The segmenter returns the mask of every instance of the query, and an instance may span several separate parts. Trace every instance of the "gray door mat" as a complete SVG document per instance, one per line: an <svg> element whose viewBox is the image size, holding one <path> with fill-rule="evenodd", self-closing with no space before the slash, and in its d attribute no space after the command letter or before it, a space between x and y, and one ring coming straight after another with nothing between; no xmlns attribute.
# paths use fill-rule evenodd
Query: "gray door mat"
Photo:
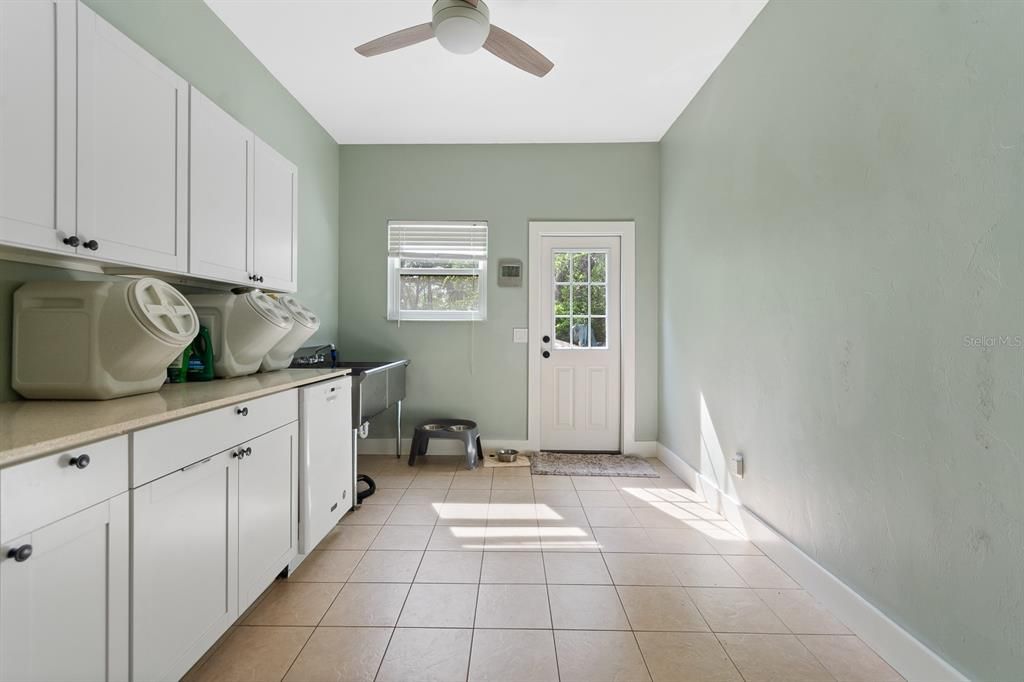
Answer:
<svg viewBox="0 0 1024 682"><path fill-rule="evenodd" d="M533 455L531 459L531 473L535 475L588 476L635 477L658 478L659 474L655 470L645 459L634 455L602 454L580 454L541 452Z"/></svg>

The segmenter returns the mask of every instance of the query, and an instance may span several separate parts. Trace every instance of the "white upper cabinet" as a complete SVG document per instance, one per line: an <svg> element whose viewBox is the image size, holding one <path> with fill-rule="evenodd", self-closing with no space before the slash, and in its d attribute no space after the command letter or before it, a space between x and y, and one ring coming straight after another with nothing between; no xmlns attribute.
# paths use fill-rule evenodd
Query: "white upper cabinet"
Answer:
<svg viewBox="0 0 1024 682"><path fill-rule="evenodd" d="M190 102L190 209L189 272L200 276L246 284L250 283L253 239L252 202L253 192L254 134L239 123L196 89L192 87Z"/></svg>
<svg viewBox="0 0 1024 682"><path fill-rule="evenodd" d="M187 271L188 83L85 6L78 5L78 220L79 254L87 250L98 259L173 272Z"/></svg>
<svg viewBox="0 0 1024 682"><path fill-rule="evenodd" d="M2 0L0 4L0 242L36 249L75 254L75 138L76 4L49 0Z"/></svg>
<svg viewBox="0 0 1024 682"><path fill-rule="evenodd" d="M260 139L256 137L255 173L253 271L259 285L269 289L295 291L297 284L297 234L298 172L297 167Z"/></svg>

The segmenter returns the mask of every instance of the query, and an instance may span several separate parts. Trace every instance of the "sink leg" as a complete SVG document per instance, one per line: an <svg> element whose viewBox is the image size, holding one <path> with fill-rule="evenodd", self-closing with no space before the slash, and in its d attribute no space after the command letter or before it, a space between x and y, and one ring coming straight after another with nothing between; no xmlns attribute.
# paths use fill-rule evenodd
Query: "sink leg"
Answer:
<svg viewBox="0 0 1024 682"><path fill-rule="evenodd" d="M396 402L396 457L400 459L401 457L401 432L402 410L402 401L400 400Z"/></svg>

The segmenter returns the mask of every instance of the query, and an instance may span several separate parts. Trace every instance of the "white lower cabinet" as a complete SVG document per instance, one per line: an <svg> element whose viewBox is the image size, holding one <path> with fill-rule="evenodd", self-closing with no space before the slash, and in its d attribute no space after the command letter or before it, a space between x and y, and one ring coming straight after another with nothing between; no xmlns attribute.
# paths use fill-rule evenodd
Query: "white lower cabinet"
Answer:
<svg viewBox="0 0 1024 682"><path fill-rule="evenodd" d="M167 475L132 491L132 679L140 681L178 680L237 618L237 463L231 452L223 452Z"/></svg>
<svg viewBox="0 0 1024 682"><path fill-rule="evenodd" d="M238 583L238 608L240 613L247 609L297 553L297 522L298 504L297 461L298 430L296 422L254 439L243 445L246 454L238 463L238 546L239 550Z"/></svg>
<svg viewBox="0 0 1024 682"><path fill-rule="evenodd" d="M294 422L132 490L132 552L133 592L132 615L132 671L134 681L178 680L226 630L287 565L296 552L297 526L297 426Z"/></svg>
<svg viewBox="0 0 1024 682"><path fill-rule="evenodd" d="M129 517L128 493L124 493L2 544L0 560L0 680L7 682L86 682L127 680L129 676Z"/></svg>

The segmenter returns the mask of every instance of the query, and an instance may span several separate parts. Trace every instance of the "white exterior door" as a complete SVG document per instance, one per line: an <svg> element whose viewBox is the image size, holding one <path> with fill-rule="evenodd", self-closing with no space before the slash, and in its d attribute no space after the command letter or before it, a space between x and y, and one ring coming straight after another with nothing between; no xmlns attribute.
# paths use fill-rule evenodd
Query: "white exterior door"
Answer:
<svg viewBox="0 0 1024 682"><path fill-rule="evenodd" d="M552 451L593 451L616 452L620 451L620 368L621 364L620 305L620 238L616 236L544 236L541 240L541 265L539 295L540 329L531 331L541 336L540 384L541 390L540 449Z"/></svg>
<svg viewBox="0 0 1024 682"><path fill-rule="evenodd" d="M17 245L71 254L75 253L75 139L76 3L34 0L0 1L0 241Z"/></svg>
<svg viewBox="0 0 1024 682"><path fill-rule="evenodd" d="M188 263L187 239L188 101L188 83L84 5L78 4L78 220L79 254L172 272L186 272Z"/></svg>
<svg viewBox="0 0 1024 682"><path fill-rule="evenodd" d="M129 656L129 524L128 497L126 493L5 543L0 566L0 678L4 682L50 682L56 680L90 682L127 680ZM30 558L20 562L6 555L9 549L29 545L32 550Z"/></svg>

